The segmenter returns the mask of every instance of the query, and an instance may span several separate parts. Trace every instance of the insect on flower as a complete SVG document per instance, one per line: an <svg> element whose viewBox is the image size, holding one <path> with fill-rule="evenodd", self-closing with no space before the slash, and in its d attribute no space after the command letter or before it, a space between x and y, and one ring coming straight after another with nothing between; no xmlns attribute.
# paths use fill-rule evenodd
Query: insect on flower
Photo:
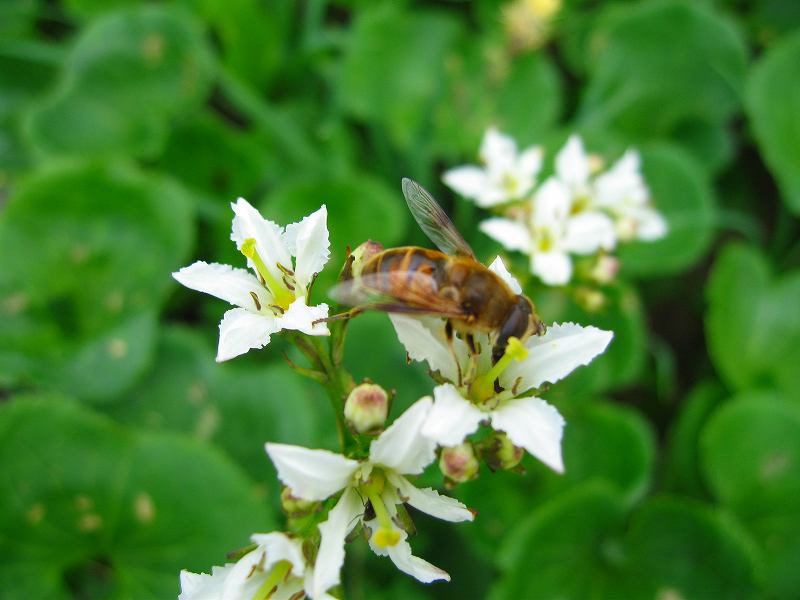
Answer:
<svg viewBox="0 0 800 600"><path fill-rule="evenodd" d="M420 316L435 316L447 319L447 337L452 340L453 331L461 333L469 346L475 348L474 333L489 333L493 342L492 358L495 363L504 353L510 338L524 339L544 333L544 326L529 298L512 290L499 275L479 262L470 247L432 196L417 183L403 178L402 189L410 211L421 228L440 251L413 246L393 248L378 251L353 270L352 276L332 289L331 296L341 303L356 308L326 320L349 318L366 310L376 310Z"/></svg>

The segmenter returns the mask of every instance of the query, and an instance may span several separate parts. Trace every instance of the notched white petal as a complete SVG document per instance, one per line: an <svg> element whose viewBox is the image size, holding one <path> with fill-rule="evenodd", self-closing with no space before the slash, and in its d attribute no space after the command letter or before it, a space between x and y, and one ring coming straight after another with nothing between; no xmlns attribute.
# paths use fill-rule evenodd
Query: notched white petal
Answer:
<svg viewBox="0 0 800 600"><path fill-rule="evenodd" d="M488 268L499 276L511 289L516 294L521 294L522 290L521 286L516 278L508 270L500 256L497 256L494 261L490 264Z"/></svg>
<svg viewBox="0 0 800 600"><path fill-rule="evenodd" d="M180 579L181 591L177 600L218 600L221 596L223 589L234 566L232 562L222 567L214 566L211 574L199 573L193 573L185 570L180 572Z"/></svg>
<svg viewBox="0 0 800 600"><path fill-rule="evenodd" d="M300 541L280 532L273 532L265 534L252 534L251 541L266 550L267 560L270 566L283 560L288 561L292 566L292 574L297 577L302 577L305 571L306 563L304 558Z"/></svg>
<svg viewBox="0 0 800 600"><path fill-rule="evenodd" d="M568 140L564 147L560 150L556 158L555 164L558 177L565 183L571 187L575 187L583 185L588 181L590 170L589 161L580 136L573 134Z"/></svg>
<svg viewBox="0 0 800 600"><path fill-rule="evenodd" d="M297 330L308 335L319 335L324 336L330 333L326 322L314 324L316 320L327 318L329 309L328 305L324 303L313 306L307 306L305 297L300 297L293 301L288 308L285 313L275 318L280 329Z"/></svg>
<svg viewBox="0 0 800 600"><path fill-rule="evenodd" d="M561 443L565 421L556 409L541 399L530 397L508 401L492 413L492 425L494 429L504 431L515 445L522 447L532 455L557 472L562 473L564 469L561 450Z"/></svg>
<svg viewBox="0 0 800 600"><path fill-rule="evenodd" d="M271 303L269 293L253 274L244 269L237 269L228 265L198 261L172 274L176 281L191 289L212 295L234 305L256 312ZM251 295L256 294L256 301Z"/></svg>
<svg viewBox="0 0 800 600"><path fill-rule="evenodd" d="M484 170L476 166L462 166L446 171L442 178L444 183L454 191L459 194L467 198L475 199L481 197L485 192L489 185L488 177Z"/></svg>
<svg viewBox="0 0 800 600"><path fill-rule="evenodd" d="M417 401L393 422L370 446L370 461L375 464L383 465L403 474L419 474L435 459L436 442L421 435L421 429L431 407L432 401L430 397L424 397Z"/></svg>
<svg viewBox="0 0 800 600"><path fill-rule="evenodd" d="M458 372L455 358L446 340L444 329L444 323L441 319L429 317L420 318L394 314L388 315L401 343L405 348L408 355L413 361L426 361L432 371L439 371L442 376L452 381L457 380ZM456 337L453 341L458 356L466 358L467 351L465 343Z"/></svg>
<svg viewBox="0 0 800 600"><path fill-rule="evenodd" d="M417 488L402 476L390 472L387 475L390 482L397 488L402 500L417 509L436 518L451 522L473 521L475 515L463 504L454 498L441 495L431 488Z"/></svg>
<svg viewBox="0 0 800 600"><path fill-rule="evenodd" d="M308 287L313 276L320 271L328 261L330 256L330 248L329 235L327 227L327 207L323 204L317 211L303 218L300 222L288 225L283 236L284 242L289 251L296 257L294 270L296 282L304 289Z"/></svg>
<svg viewBox="0 0 800 600"><path fill-rule="evenodd" d="M512 251L529 252L531 248L531 236L527 227L523 224L513 220L499 217L495 217L482 221L479 225L479 229L484 233L502 245L507 249Z"/></svg>
<svg viewBox="0 0 800 600"><path fill-rule="evenodd" d="M391 560L399 570L413 577L423 583L429 583L439 580L450 581L450 577L447 572L418 557L413 556L410 545L403 536L402 540L395 545L388 548L388 553Z"/></svg>
<svg viewBox="0 0 800 600"><path fill-rule="evenodd" d="M340 583L340 573L345 557L344 540L358 522L357 517L364 510L361 501L353 488L347 487L335 507L329 511L327 520L318 526L321 536L321 541L313 571L312 598L323 598L326 591Z"/></svg>
<svg viewBox="0 0 800 600"><path fill-rule="evenodd" d="M552 324L544 335L530 337L525 344L529 351L527 358L520 362L512 363L501 375L500 384L509 389L518 379L517 388L520 393L541 386L544 382L554 383L565 377L579 366L585 365L605 350L613 337L613 332L602 330L592 326L585 327L572 323Z"/></svg>
<svg viewBox="0 0 800 600"><path fill-rule="evenodd" d="M266 219L251 205L243 198L239 198L236 203L230 204L235 214L232 223L232 232L231 237L240 251L245 239L255 238L257 252L277 281L282 280L283 274L277 266L277 262L287 268L291 268L291 257L282 239L283 231L281 227L275 223ZM248 265L255 270L254 263L248 258Z"/></svg>
<svg viewBox="0 0 800 600"><path fill-rule="evenodd" d="M278 472L279 479L290 488L295 496L308 500L323 500L334 494L346 486L359 465L356 461L326 450L309 449L298 446L273 443L266 443L266 450Z"/></svg>
<svg viewBox="0 0 800 600"><path fill-rule="evenodd" d="M252 349L262 348L269 343L271 335L277 331L278 327L273 316L254 313L242 308L236 308L226 311L219 325L220 333L216 362L221 362L243 354Z"/></svg>
<svg viewBox="0 0 800 600"><path fill-rule="evenodd" d="M531 257L531 271L536 275L545 283L552 286L558 286L567 284L571 278L573 269L571 257L566 252L552 251L550 252L535 252Z"/></svg>
<svg viewBox="0 0 800 600"><path fill-rule="evenodd" d="M481 420L486 419L487 415L461 396L457 389L452 384L443 384L434 388L434 402L422 427L421 434L442 446L453 446L462 442L466 436L476 431Z"/></svg>

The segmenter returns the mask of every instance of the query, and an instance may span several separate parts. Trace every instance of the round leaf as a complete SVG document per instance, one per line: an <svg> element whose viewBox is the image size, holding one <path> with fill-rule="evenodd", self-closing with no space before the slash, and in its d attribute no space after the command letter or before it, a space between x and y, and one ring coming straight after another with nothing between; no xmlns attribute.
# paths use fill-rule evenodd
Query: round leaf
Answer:
<svg viewBox="0 0 800 600"><path fill-rule="evenodd" d="M210 50L194 22L183 12L173 7L145 5L125 9L102 16L83 31L68 58L61 84L57 92L49 101L31 112L27 130L33 145L43 154L91 155L126 154L149 157L158 153L165 142L168 119L197 105L205 99L212 73L212 60Z"/></svg>
<svg viewBox="0 0 800 600"><path fill-rule="evenodd" d="M225 552L245 545L250 532L268 530L270 525L262 506L253 498L251 484L233 465L208 448L182 438L149 434L133 434L65 399L21 398L0 408L0 460L4 466L0 498L0 550L4 557L0 570L3 583L0 598L72 598L77 597L159 599L177 596L179 571L183 568L201 570L224 561Z"/></svg>
<svg viewBox="0 0 800 600"><path fill-rule="evenodd" d="M773 46L760 60L751 73L747 83L746 106L760 150L780 186L783 198L789 208L796 214L800 214L800 137L797 132L797 116L800 112L800 47L800 33L796 33Z"/></svg>
<svg viewBox="0 0 800 600"><path fill-rule="evenodd" d="M169 180L147 175L124 165L65 165L43 170L17 188L0 219L0 371L7 384L29 382L64 390L84 399L98 399L112 396L129 385L147 363L154 341L155 315L171 282L169 274L182 264L193 236L190 201L184 191Z"/></svg>

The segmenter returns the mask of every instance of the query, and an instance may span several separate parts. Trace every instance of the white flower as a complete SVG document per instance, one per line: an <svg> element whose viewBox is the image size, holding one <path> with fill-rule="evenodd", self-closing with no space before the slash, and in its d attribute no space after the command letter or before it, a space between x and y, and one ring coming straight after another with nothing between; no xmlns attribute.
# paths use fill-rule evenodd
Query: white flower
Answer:
<svg viewBox="0 0 800 600"><path fill-rule="evenodd" d="M625 241L636 239L647 241L654 241L666 235L668 227L663 215L653 208L650 203L650 193L641 174L641 161L638 152L629 150L606 172L598 176L594 184L597 205L606 210L615 218L618 237Z"/></svg>
<svg viewBox="0 0 800 600"><path fill-rule="evenodd" d="M291 488L294 495L307 500L323 500L343 490L341 497L330 511L327 520L319 525L321 540L310 593L314 599L340 582L340 572L344 559L344 540L361 519L371 533L369 543L375 554L387 555L400 570L425 583L450 578L447 573L425 561L412 555L406 532L396 524L399 507L406 503L432 516L451 522L472 521L473 515L464 505L429 488L418 489L404 476L420 474L434 459L436 443L419 434L431 407L431 398L425 397L416 402L371 444L368 459L357 461L326 450L314 450L296 446L268 443L265 448L277 469L280 480ZM374 514L365 516L367 499Z"/></svg>
<svg viewBox="0 0 800 600"><path fill-rule="evenodd" d="M538 190L533 200L531 212L521 220L497 217L483 221L479 226L482 231L510 250L529 254L531 272L548 285L565 285L572 277L572 261L570 254L587 255L595 253L600 249L611 250L615 246L616 236L613 222L608 216L597 211L583 211L573 214L573 199L567 186L557 178L551 177Z"/></svg>
<svg viewBox="0 0 800 600"><path fill-rule="evenodd" d="M326 222L327 214L325 205L300 221L284 228L266 219L244 199L240 198L232 207L234 212L231 238L247 259L248 265L255 274L242 269L220 264L210 264L200 261L173 273L173 277L186 287L213 295L237 307L227 311L221 321L217 361L224 361L245 353L251 349L263 347L269 343L271 335L285 329L297 330L309 335L329 335L325 323L314 325L314 321L328 317L328 304L307 306L308 289L315 274L321 270L329 258L329 239Z"/></svg>
<svg viewBox="0 0 800 600"><path fill-rule="evenodd" d="M514 444L523 448L556 471L562 472L561 443L564 421L556 409L537 397L517 397L548 382L554 383L603 352L613 336L611 332L569 323L551 325L545 334L528 338L524 343L510 343L505 355L495 365L491 364L491 346L488 336L478 336L478 355L470 357L465 343L456 337L452 349L446 340L444 319L416 318L403 315L389 315L400 340L413 360L426 361L431 369L450 381L435 388L433 404L421 433L441 446L455 446L476 430L482 421L489 422L494 429L505 432ZM508 273L498 258L490 267L516 289L520 286ZM460 373L469 373L472 360L478 370L470 380L458 381ZM502 390L496 393L495 382Z"/></svg>
<svg viewBox="0 0 800 600"><path fill-rule="evenodd" d="M265 534L254 534L250 539L257 547L245 555L237 562L228 564L223 567L213 567L211 575L193 573L183 570L180 577L181 592L177 600L250 600L269 597L275 600L293 598L302 592L317 600L333 600L331 596L325 593L315 596L310 592L310 583L313 578L313 569L306 564L301 542L283 533L274 532ZM268 592L274 589L274 593L268 596Z"/></svg>
<svg viewBox="0 0 800 600"><path fill-rule="evenodd" d="M527 148L519 154L515 141L510 137L502 134L496 128L492 127L486 131L481 145L480 154L484 167L473 165L462 166L448 171L443 176L444 183L461 195L474 200L479 207L487 208L513 200L522 198L533 189L536 176L542 167L542 150L539 146Z"/></svg>

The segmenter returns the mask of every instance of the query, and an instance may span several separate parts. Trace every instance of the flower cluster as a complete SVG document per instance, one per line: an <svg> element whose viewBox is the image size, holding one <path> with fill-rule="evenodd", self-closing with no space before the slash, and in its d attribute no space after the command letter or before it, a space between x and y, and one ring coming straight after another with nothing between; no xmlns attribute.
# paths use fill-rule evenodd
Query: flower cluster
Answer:
<svg viewBox="0 0 800 600"><path fill-rule="evenodd" d="M589 275L600 283L607 283L616 273L616 260L607 255L620 243L633 240L654 241L667 234L667 224L663 216L652 207L649 191L641 173L640 157L636 151L629 150L607 170L602 170L602 160L587 154L580 137L573 134L556 156L554 173L538 185L537 179L543 164L541 147L531 147L519 152L515 141L491 127L485 134L480 151L482 166L471 165L459 167L446 172L442 178L450 188L484 208L490 209L498 215L483 221L479 228L509 250L528 254L531 272L548 285L565 285L573 278L573 255L594 256L596 260Z"/></svg>
<svg viewBox="0 0 800 600"><path fill-rule="evenodd" d="M612 333L569 323L552 325L546 332L521 340L511 336L502 356L492 356L496 332L463 336L448 329L447 319L434 316L389 315L399 338L411 360L426 361L437 384L431 394L416 401L386 428L392 396L370 381L357 385L345 371L336 344L343 342L346 320L326 324L327 304L314 305L309 298L314 278L330 257L325 207L284 229L263 217L242 198L234 206L232 238L254 272L200 261L173 274L185 286L211 294L237 306L226 313L220 325L218 360L226 360L270 343L270 335L286 330L311 367L290 366L324 384L336 409L342 453L269 442L265 449L285 487L280 499L287 516L287 531L253 534L250 546L238 553L238 559L203 575L182 571L180 600L332 599L340 583L346 544L360 532L376 555L388 557L401 571L425 583L449 579L448 573L413 554L409 539L416 530L407 506L448 522L472 521L476 514L456 499L416 486L413 479L437 460L449 485L478 477L481 460L492 470L516 468L526 451L559 473L564 470L561 449L564 420L555 408L534 394L547 382L556 382L605 350ZM517 181L489 180L522 197L534 188L528 174L538 169L539 152L528 152L509 163ZM522 294L521 288L499 257L488 267L515 294ZM496 191L488 190L484 202L500 202ZM316 336L330 336L328 347Z"/></svg>

